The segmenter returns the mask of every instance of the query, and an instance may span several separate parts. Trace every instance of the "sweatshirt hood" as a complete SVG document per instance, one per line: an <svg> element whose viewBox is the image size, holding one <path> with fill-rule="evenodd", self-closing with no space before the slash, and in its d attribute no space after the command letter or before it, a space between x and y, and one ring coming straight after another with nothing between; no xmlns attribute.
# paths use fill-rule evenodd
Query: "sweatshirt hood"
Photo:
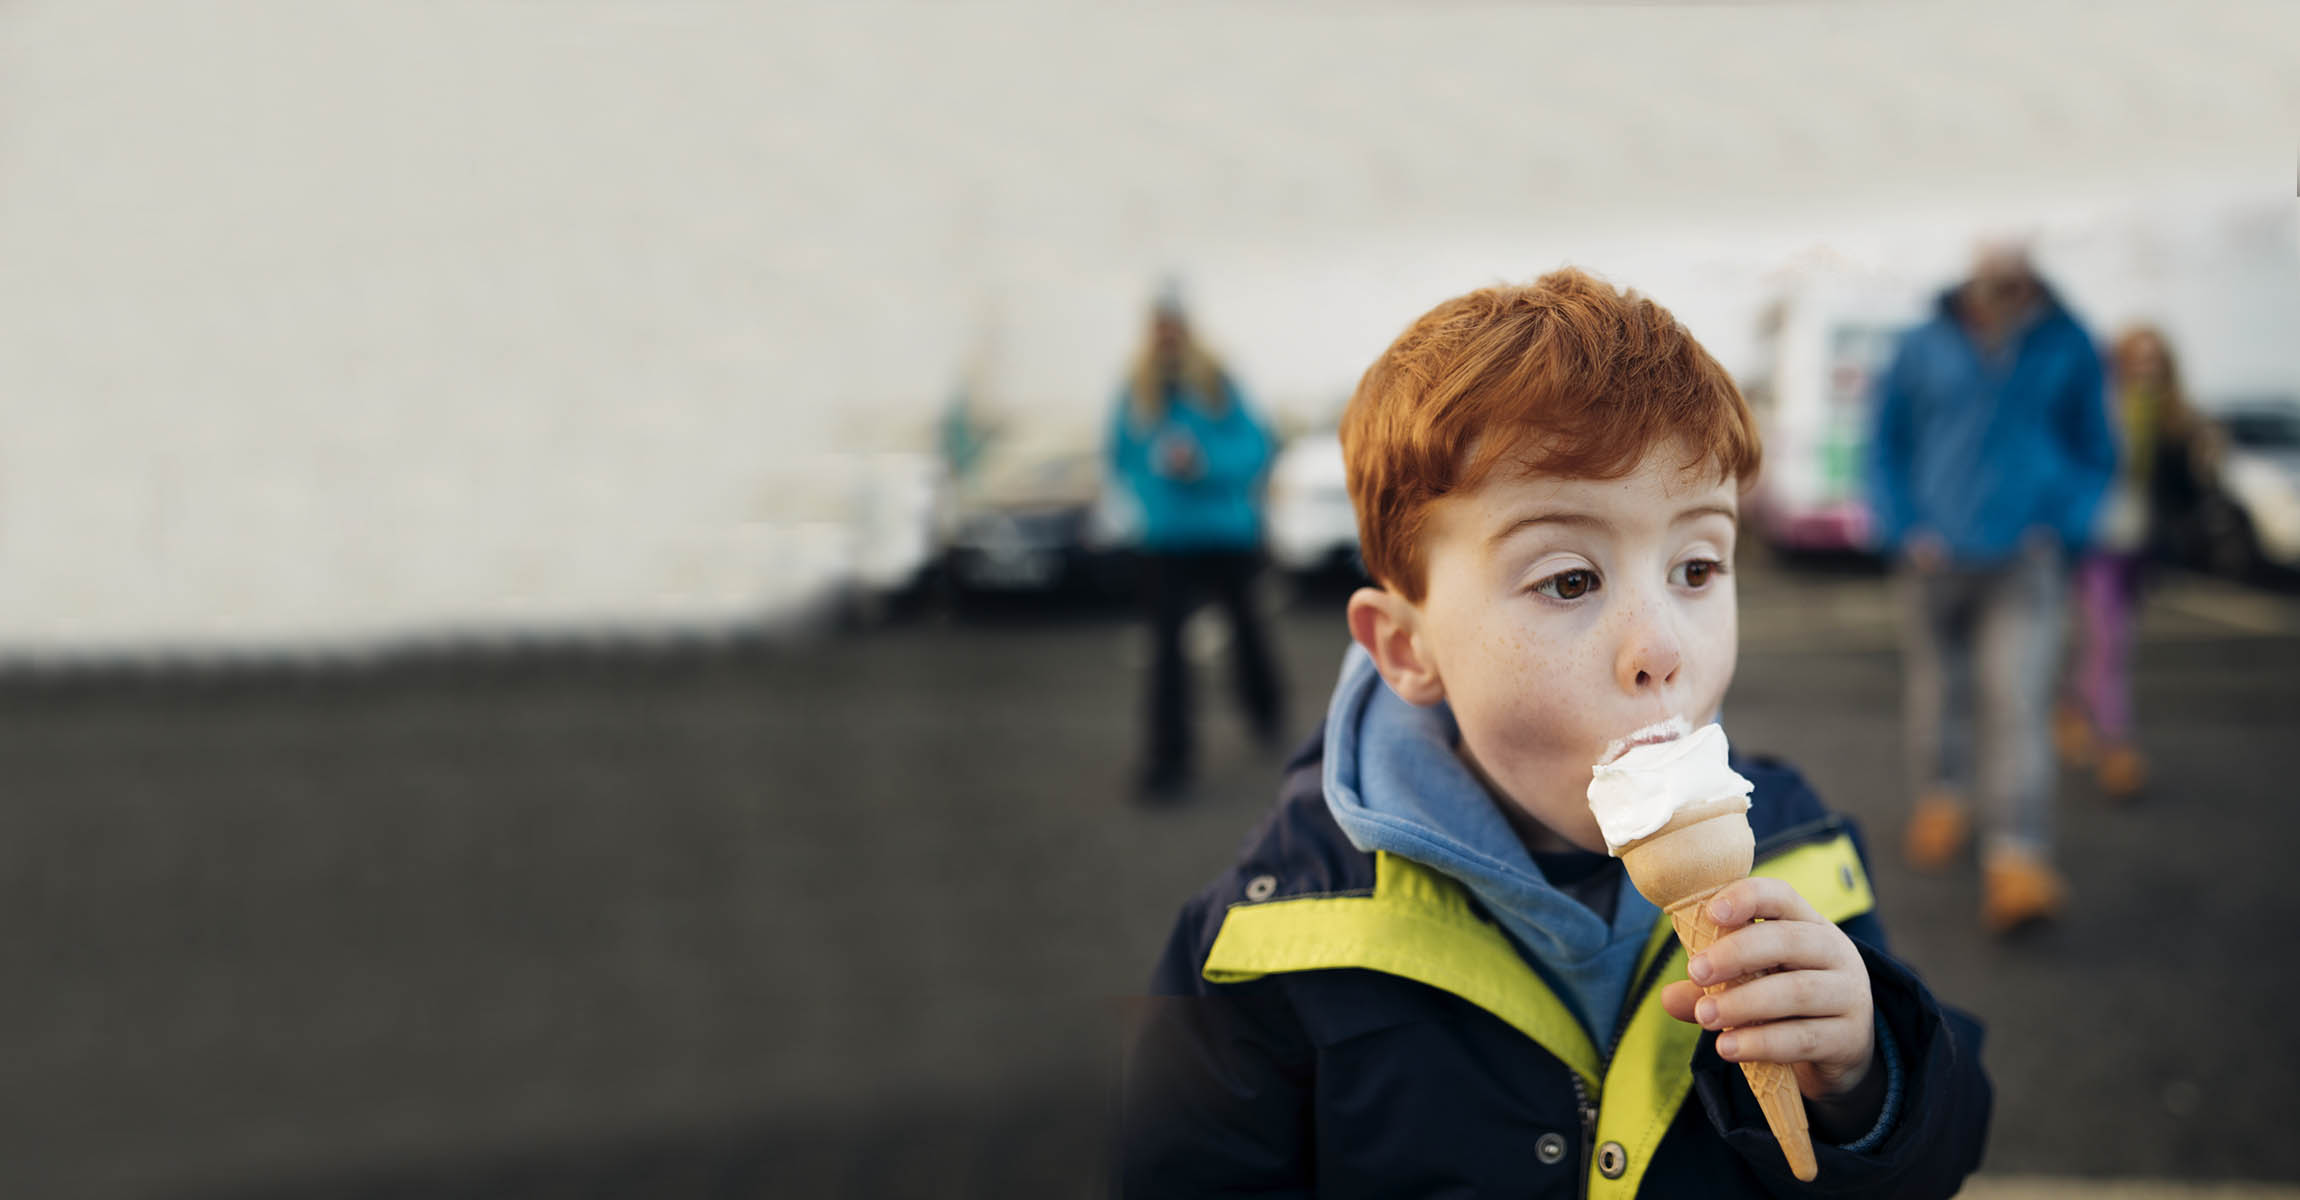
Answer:
<svg viewBox="0 0 2300 1200"><path fill-rule="evenodd" d="M1448 705L1421 707L1407 703L1389 688L1362 647L1352 646L1345 657L1325 723L1322 789L1330 811L1350 842L1362 852L1386 851L1436 869L1465 885L1511 936L1530 963L1561 992L1603 1048L1658 910L1623 879L1610 923L1549 882L1501 812L1506 799L1493 796L1458 755L1459 729Z"/></svg>

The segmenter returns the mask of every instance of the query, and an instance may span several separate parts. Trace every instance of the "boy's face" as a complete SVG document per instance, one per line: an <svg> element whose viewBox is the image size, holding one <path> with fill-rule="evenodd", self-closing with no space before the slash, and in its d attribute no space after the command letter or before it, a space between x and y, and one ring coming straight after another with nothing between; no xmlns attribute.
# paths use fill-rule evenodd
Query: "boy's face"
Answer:
<svg viewBox="0 0 2300 1200"><path fill-rule="evenodd" d="M1730 572L1736 541L1738 485L1704 466L1686 472L1678 446L1648 453L1633 474L1614 480L1567 479L1502 469L1476 489L1439 500L1426 527L1427 591L1409 618L1418 648L1461 726L1461 753L1498 793L1547 830L1583 849L1602 851L1605 845L1585 800L1593 766L1614 739L1673 716L1698 726L1716 714L1735 670L1737 641L1736 597Z"/></svg>

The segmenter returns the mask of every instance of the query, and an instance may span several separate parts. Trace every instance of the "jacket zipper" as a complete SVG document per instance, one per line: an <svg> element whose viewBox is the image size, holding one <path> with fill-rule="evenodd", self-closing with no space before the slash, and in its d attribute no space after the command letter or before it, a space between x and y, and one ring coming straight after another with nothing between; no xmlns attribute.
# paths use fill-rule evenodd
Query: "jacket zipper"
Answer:
<svg viewBox="0 0 2300 1200"><path fill-rule="evenodd" d="M1575 1161L1578 1173L1577 1194L1582 1200L1587 1200L1590 1190L1588 1175L1593 1165L1593 1146L1598 1114L1596 1107L1591 1101L1586 1087L1577 1073L1570 1073L1576 1094L1576 1100L1581 1126L1580 1151Z"/></svg>

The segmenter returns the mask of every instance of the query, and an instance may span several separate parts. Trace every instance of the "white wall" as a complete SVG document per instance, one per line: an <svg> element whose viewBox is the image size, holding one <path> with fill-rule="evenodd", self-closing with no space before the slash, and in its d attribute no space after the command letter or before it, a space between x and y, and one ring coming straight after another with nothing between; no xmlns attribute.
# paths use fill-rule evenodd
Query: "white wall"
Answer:
<svg viewBox="0 0 2300 1200"><path fill-rule="evenodd" d="M1578 259L1657 294L1737 366L1767 266L1820 237L1914 245L1970 223L2194 190L2290 202L2300 111L2300 8L2270 5L1414 7L653 4L42 1L0 7L0 656L356 644L456 629L667 628L733 622L792 605L852 557L853 453L914 446L987 324L998 328L990 386L1026 419L1092 422L1156 278L1180 272L1205 328L1262 396L1301 413L1330 409L1404 320L1448 293Z"/></svg>

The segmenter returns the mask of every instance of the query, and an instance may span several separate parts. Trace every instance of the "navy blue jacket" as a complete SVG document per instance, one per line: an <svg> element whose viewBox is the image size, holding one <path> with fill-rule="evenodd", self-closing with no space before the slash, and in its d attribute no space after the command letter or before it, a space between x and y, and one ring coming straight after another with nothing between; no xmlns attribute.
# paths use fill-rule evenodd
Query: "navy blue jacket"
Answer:
<svg viewBox="0 0 2300 1200"><path fill-rule="evenodd" d="M1874 1006L1899 1055L1901 1088L1890 1133L1866 1153L1815 1142L1819 1177L1808 1185L1794 1180L1738 1068L1715 1056L1714 1036L1668 1017L1657 1001L1662 984L1684 977L1685 957L1662 918L1608 1044L1597 1046L1461 885L1415 862L1354 850L1330 815L1319 784L1321 736L1289 764L1277 808L1250 838L1239 861L1184 907L1152 980L1152 996L1128 1060L1119 1171L1125 1197L1951 1196L1979 1162L1992 1105L1976 1021L1935 1002L1916 975L1887 954L1855 831L1825 809L1793 769L1765 759L1736 759L1733 766L1756 784L1750 817L1758 842L1758 873L1785 877L1854 939L1870 968Z"/></svg>

